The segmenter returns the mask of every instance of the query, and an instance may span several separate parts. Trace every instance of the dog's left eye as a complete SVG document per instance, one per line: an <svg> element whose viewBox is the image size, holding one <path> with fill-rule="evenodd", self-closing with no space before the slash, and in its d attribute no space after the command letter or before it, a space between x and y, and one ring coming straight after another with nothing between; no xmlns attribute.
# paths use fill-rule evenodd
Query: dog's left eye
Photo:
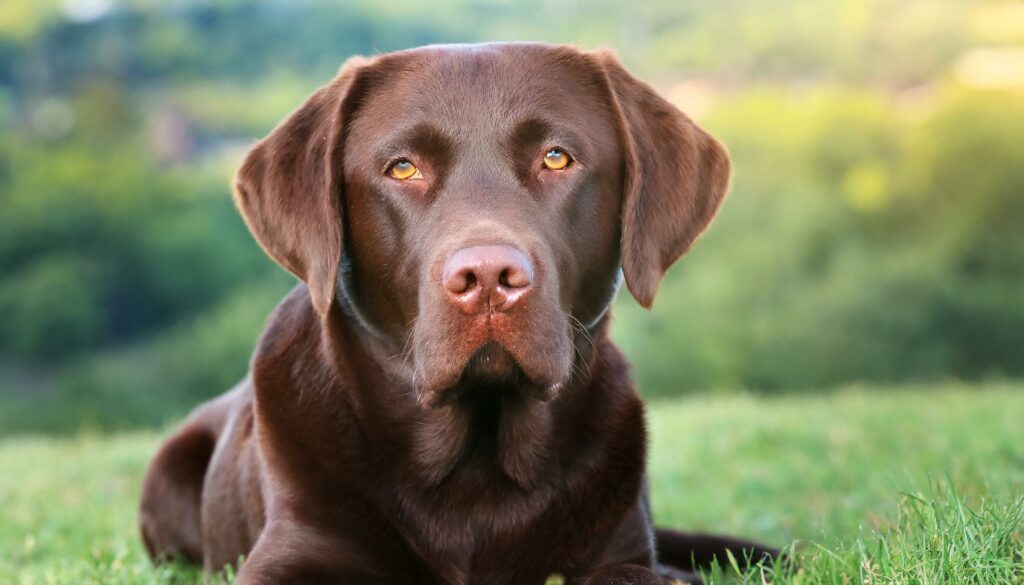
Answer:
<svg viewBox="0 0 1024 585"><path fill-rule="evenodd" d="M399 180L422 179L422 174L416 166L406 159L400 159L392 164L388 169L388 174L393 178Z"/></svg>
<svg viewBox="0 0 1024 585"><path fill-rule="evenodd" d="M560 170L564 169L570 165L573 159L563 150L559 148L552 148L546 152L543 158L543 163L545 167L551 170Z"/></svg>

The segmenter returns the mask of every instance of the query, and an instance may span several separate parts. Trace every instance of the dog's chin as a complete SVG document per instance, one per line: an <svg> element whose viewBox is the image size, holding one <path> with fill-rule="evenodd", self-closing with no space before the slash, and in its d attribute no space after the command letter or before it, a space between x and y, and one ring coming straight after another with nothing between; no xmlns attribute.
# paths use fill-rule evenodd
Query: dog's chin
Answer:
<svg viewBox="0 0 1024 585"><path fill-rule="evenodd" d="M431 393L426 403L433 408L456 404L466 401L470 402L483 398L506 396L545 401L552 399L562 384L531 378L508 350L497 341L489 341L482 346L470 356L455 383Z"/></svg>
<svg viewBox="0 0 1024 585"><path fill-rule="evenodd" d="M470 357L459 380L465 384L476 384L488 386L508 386L523 382L527 377L512 355L502 346L496 342L492 341L485 344Z"/></svg>

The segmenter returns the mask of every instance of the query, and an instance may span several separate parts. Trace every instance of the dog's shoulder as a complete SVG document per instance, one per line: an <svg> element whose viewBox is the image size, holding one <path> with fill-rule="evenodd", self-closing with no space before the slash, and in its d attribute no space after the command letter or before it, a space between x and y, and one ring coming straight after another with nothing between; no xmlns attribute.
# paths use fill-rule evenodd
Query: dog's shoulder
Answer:
<svg viewBox="0 0 1024 585"><path fill-rule="evenodd" d="M300 282L288 293L267 318L252 358L253 368L261 363L276 362L284 360L293 361L298 359L319 347L320 335L320 324L318 315L313 306L306 285Z"/></svg>

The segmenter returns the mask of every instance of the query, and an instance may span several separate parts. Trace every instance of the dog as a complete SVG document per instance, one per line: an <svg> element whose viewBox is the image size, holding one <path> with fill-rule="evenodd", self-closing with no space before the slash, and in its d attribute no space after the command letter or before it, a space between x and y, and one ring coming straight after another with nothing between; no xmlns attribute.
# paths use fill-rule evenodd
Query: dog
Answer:
<svg viewBox="0 0 1024 585"><path fill-rule="evenodd" d="M641 306L650 308L665 271L693 245L712 220L727 193L731 163L723 146L644 83L631 76L611 52L533 43L431 46L352 60L249 152L235 178L235 201L251 232L269 256L301 280L270 316L252 358L250 372L233 390L197 408L156 453L145 478L139 516L143 540L152 559L182 558L215 572L244 558L237 575L238 584L321 583L540 584L554 574L571 584L653 584L697 577L689 572L729 553L740 559L771 558L778 552L747 540L654 529L647 498L644 407L629 376L629 365L608 337L609 309L622 281Z"/></svg>

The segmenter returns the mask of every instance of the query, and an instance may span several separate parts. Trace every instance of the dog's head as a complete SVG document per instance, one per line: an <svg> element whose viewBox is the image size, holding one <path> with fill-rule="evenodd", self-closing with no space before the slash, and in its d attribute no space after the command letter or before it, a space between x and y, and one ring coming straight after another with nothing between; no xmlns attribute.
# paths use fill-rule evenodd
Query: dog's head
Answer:
<svg viewBox="0 0 1024 585"><path fill-rule="evenodd" d="M493 44L472 46L437 46L348 61L333 81L316 92L249 153L236 178L236 200L252 232L271 257L306 282L314 307L324 316L338 302L372 334L403 355L424 403L440 404L464 387L513 383L540 398L550 397L569 380L579 348L604 316L618 288L620 269L636 301L649 308L666 269L692 246L717 211L728 187L729 161L722 146L648 86L632 77L611 54L540 44Z"/></svg>

